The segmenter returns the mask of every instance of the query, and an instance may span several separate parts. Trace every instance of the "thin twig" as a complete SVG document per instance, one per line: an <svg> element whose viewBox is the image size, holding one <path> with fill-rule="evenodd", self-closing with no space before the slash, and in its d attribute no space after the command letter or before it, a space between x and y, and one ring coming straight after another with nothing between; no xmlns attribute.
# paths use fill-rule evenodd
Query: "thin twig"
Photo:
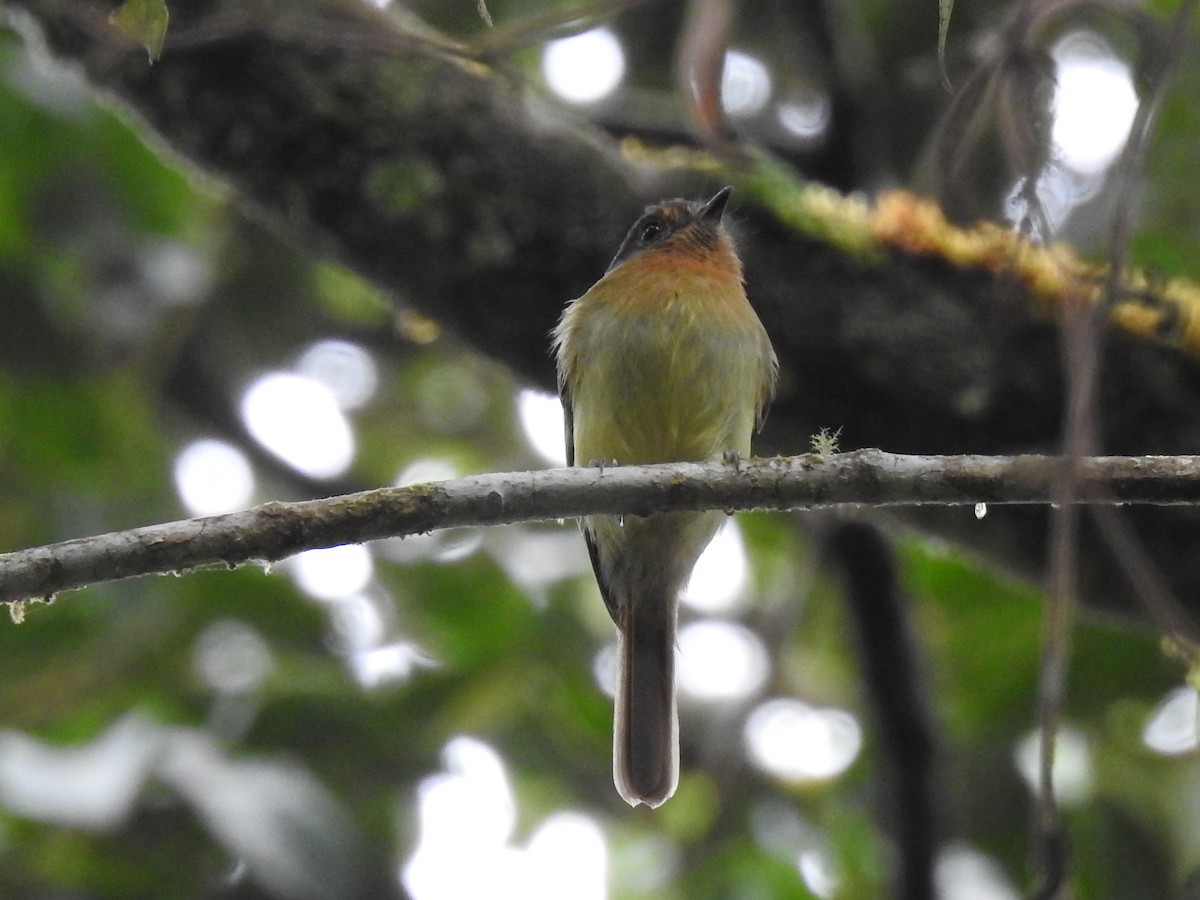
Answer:
<svg viewBox="0 0 1200 900"><path fill-rule="evenodd" d="M1051 524L1049 598L1038 690L1038 707L1040 727L1037 837L1039 882L1032 895L1035 900L1051 900L1063 894L1067 878L1067 844L1054 791L1053 768L1057 732L1065 697L1071 633L1077 601L1077 545L1080 512L1074 502L1082 490L1078 477L1077 461L1098 450L1099 416L1098 390L1104 322L1099 310L1081 303L1063 317L1063 361L1068 389L1064 419L1063 452L1066 462L1054 490L1055 506ZM1108 257L1109 268L1104 287L1105 308L1113 309L1125 278L1134 219L1140 204L1140 185L1151 134L1181 52L1195 0L1183 0L1174 15L1166 48L1152 83L1155 89L1139 107L1115 175L1119 192ZM1143 555L1136 559L1115 515L1100 519L1110 541L1126 540L1124 563L1147 562ZM1136 573L1147 580L1154 571L1143 564ZM1162 596L1156 593L1157 607L1162 614Z"/></svg>
<svg viewBox="0 0 1200 900"><path fill-rule="evenodd" d="M1099 372L1098 317L1094 309L1082 310L1063 324L1062 341L1068 390L1063 442L1064 462L1052 491L1054 499L1051 521L1048 603L1043 635L1037 694L1037 706L1040 731L1037 804L1036 861L1039 882L1032 895L1035 900L1051 900L1061 895L1067 878L1067 847L1054 788L1053 769L1058 729L1065 700L1067 671L1077 599L1077 556L1079 511L1074 501L1081 496L1079 465L1095 442L1095 390Z"/></svg>
<svg viewBox="0 0 1200 900"><path fill-rule="evenodd" d="M470 40L468 46L470 55L481 60L490 59L505 55L530 44L574 35L597 26L598 23L654 0L592 0L570 8L555 8L497 27L493 30Z"/></svg>
<svg viewBox="0 0 1200 900"><path fill-rule="evenodd" d="M1117 563L1130 582L1140 603L1148 612L1163 634L1167 635L1190 667L1200 659L1200 635L1184 610L1158 565L1151 557L1126 516L1116 506L1096 506L1089 509L1097 525L1101 535L1112 550Z"/></svg>
<svg viewBox="0 0 1200 900"><path fill-rule="evenodd" d="M677 88L688 114L700 137L707 145L726 144L732 135L724 121L721 91L725 61L735 17L735 8L732 0L692 0L688 5L675 62Z"/></svg>

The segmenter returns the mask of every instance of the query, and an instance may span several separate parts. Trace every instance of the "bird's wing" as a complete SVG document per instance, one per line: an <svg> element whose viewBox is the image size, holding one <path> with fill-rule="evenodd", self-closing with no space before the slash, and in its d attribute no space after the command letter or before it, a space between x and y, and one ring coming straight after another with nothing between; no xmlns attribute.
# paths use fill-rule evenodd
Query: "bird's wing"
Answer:
<svg viewBox="0 0 1200 900"><path fill-rule="evenodd" d="M573 408L569 385L560 371L558 379L558 391L564 414L564 430L566 457L567 465L572 467L575 463Z"/></svg>
<svg viewBox="0 0 1200 900"><path fill-rule="evenodd" d="M606 608L614 622L618 622L618 614L619 606L618 599L603 574L598 542L591 531L585 525L583 532L590 559L599 589Z"/></svg>
<svg viewBox="0 0 1200 900"><path fill-rule="evenodd" d="M761 431L766 421L770 405L775 395L778 377L778 359L768 338L764 335L766 354L757 402L755 429L756 433Z"/></svg>
<svg viewBox="0 0 1200 900"><path fill-rule="evenodd" d="M592 566L604 603L612 618L616 622L618 611L617 599L604 577L598 543L590 530L585 525L582 529ZM573 405L569 385L561 373L558 382L558 390L564 413L564 426L567 462L568 466L575 466L574 428Z"/></svg>

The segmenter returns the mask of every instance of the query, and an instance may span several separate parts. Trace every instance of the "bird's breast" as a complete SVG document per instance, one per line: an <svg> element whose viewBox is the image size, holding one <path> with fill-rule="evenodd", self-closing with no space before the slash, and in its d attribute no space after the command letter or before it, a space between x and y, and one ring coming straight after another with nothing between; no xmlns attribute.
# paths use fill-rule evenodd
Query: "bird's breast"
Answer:
<svg viewBox="0 0 1200 900"><path fill-rule="evenodd" d="M576 462L585 465L594 460L615 460L623 464L706 459L730 450L748 455L757 398L762 345L761 328L745 297L739 276L709 265L667 260L665 265L637 260L611 273L576 303L569 321L571 366L569 374L574 417Z"/></svg>

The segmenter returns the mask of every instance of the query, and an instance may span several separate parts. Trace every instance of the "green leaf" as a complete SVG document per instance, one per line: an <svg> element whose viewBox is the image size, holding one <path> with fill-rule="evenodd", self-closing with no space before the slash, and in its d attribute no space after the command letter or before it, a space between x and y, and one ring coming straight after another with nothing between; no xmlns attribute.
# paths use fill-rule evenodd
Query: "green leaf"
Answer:
<svg viewBox="0 0 1200 900"><path fill-rule="evenodd" d="M152 62L158 59L161 55L168 26L169 14L165 0L126 0L110 17L110 22L120 28L145 46Z"/></svg>

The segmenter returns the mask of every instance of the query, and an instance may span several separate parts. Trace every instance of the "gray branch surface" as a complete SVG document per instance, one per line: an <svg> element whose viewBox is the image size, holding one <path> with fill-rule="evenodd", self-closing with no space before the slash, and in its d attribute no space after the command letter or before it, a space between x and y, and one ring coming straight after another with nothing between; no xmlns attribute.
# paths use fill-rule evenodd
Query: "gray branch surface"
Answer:
<svg viewBox="0 0 1200 900"><path fill-rule="evenodd" d="M15 604L102 582L221 565L232 568L251 561L273 562L306 550L465 526L486 526L568 518L592 514L641 515L656 511L735 509L791 510L839 505L894 506L986 504L1045 504L1064 461L1056 457L920 456L865 450L835 455L756 459L735 464L716 462L498 473L399 488L385 488L320 500L271 503L236 513L191 519L73 540L0 555L0 601ZM1080 496L1085 503L1200 505L1200 456L1173 457L1098 457L1079 460Z"/></svg>

